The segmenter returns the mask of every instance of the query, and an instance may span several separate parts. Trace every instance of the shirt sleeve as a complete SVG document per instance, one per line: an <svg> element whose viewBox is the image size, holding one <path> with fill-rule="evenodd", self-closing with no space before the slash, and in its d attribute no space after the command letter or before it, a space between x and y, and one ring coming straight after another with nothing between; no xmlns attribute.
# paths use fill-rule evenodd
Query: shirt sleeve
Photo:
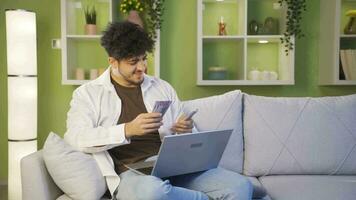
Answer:
<svg viewBox="0 0 356 200"><path fill-rule="evenodd" d="M116 125L109 127L98 126L97 123L99 116L96 111L93 103L90 98L86 97L84 92L83 92L77 90L73 93L73 97L70 104L70 109L67 115L67 131L64 136L64 139L70 144L79 150L88 153L94 153L104 151L120 145L126 144L130 142L125 136L125 132L124 128L125 124Z"/></svg>
<svg viewBox="0 0 356 200"><path fill-rule="evenodd" d="M164 121L164 126L161 127L159 131L161 133L163 133L163 135L169 135L174 134L171 129L174 123L177 122L178 118L183 114L184 114L182 106L182 103L178 97L177 93L176 92L172 86L168 83L162 80L162 84L164 85L165 91L168 96L169 100L173 101L172 102L172 103L169 110L167 111L170 113L166 113L166 115L168 114L169 115L169 119L166 119L165 123ZM192 132L196 132L199 130L197 130L194 125ZM167 121L168 123L168 124L166 123Z"/></svg>

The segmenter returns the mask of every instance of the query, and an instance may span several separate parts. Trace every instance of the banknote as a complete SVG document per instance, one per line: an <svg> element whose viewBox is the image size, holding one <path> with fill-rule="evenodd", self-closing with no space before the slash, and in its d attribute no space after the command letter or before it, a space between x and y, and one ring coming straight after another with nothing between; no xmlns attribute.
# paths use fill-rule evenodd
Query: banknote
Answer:
<svg viewBox="0 0 356 200"><path fill-rule="evenodd" d="M192 111L188 114L186 114L185 120L190 120L198 111L198 109L196 109Z"/></svg>
<svg viewBox="0 0 356 200"><path fill-rule="evenodd" d="M162 115L163 116L168 109L171 103L171 101L156 101L152 112L160 112Z"/></svg>

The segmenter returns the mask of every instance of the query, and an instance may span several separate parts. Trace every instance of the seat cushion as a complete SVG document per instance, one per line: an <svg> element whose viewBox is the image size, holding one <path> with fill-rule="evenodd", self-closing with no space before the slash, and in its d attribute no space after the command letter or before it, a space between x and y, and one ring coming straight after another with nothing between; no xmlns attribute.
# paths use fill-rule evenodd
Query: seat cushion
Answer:
<svg viewBox="0 0 356 200"><path fill-rule="evenodd" d="M307 174L344 175L356 175L356 95L340 96L337 97L303 98L264 97L244 94L244 133L245 147L244 174L248 176L278 175L283 175L298 174L303 175Z"/></svg>
<svg viewBox="0 0 356 200"><path fill-rule="evenodd" d="M274 176L270 176L260 177L259 179L262 184L267 191L268 195L274 200L317 200L347 200L356 199L356 176L339 176L317 175L278 175Z"/></svg>
<svg viewBox="0 0 356 200"><path fill-rule="evenodd" d="M183 109L186 114L198 108L198 112L193 116L194 124L199 131L219 130L226 129L233 129L233 132L231 136L221 159L219 166L239 173L242 173L243 151L242 126L242 94L239 90L235 90L221 95L214 96L183 102Z"/></svg>

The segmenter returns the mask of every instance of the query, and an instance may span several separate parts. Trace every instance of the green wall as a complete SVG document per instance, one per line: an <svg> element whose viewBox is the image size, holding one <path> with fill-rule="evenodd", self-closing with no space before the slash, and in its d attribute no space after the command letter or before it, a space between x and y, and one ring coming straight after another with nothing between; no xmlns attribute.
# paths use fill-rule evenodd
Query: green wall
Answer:
<svg viewBox="0 0 356 200"><path fill-rule="evenodd" d="M67 86L61 85L61 54L60 50L51 48L51 41L52 39L61 37L60 28L60 0L1 0L0 5L0 42L1 46L0 51L0 136L0 180L7 179L7 94L7 75L6 52L5 18L4 9L11 8L18 8L31 10L36 12L37 16L38 60L38 93L39 97L38 104L38 146L42 147L45 139L50 131L53 131L63 135L65 128L66 113L69 107L69 103L74 86Z"/></svg>
<svg viewBox="0 0 356 200"><path fill-rule="evenodd" d="M315 96L340 95L356 93L356 86L318 86L318 64L319 6L320 0L307 0L308 10L305 14L302 28L307 37L297 40L295 71L296 85L290 86L196 86L196 37L197 33L196 6L196 0L166 0L166 7L163 28L161 34L161 68L162 78L170 82L177 91L178 95L184 100L219 94L236 89L252 94L272 96ZM37 13L38 47L38 62L39 106L38 137L39 149L43 146L44 141L51 130L63 136L65 128L66 113L69 107L72 91L77 87L61 85L61 55L60 50L51 49L51 39L60 37L60 0L1 0L0 5L0 95L0 180L7 179L7 82L5 29L4 27L5 21L4 8L19 8L32 10Z"/></svg>

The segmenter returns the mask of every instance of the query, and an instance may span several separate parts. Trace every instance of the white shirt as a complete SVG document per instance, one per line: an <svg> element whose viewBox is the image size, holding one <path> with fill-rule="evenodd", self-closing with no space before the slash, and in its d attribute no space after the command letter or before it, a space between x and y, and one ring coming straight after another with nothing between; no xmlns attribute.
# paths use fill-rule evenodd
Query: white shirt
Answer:
<svg viewBox="0 0 356 200"><path fill-rule="evenodd" d="M114 163L107 150L120 145L129 144L131 140L125 139L124 124L116 125L121 113L121 101L115 90L110 78L110 66L100 77L77 88L73 93L73 97L70 104L70 109L67 115L67 131L64 136L64 139L75 148L86 153L91 153L98 165L103 175L106 179L107 185L112 195L115 190L119 186L120 178L116 173L114 169ZM159 132L161 139L166 135L172 134L171 128L174 122L176 122L181 113L181 104L174 89L166 82L157 78L145 75L143 83L141 85L143 100L148 112L152 111L155 101L168 100L173 102L163 117L163 125L160 127Z"/></svg>

